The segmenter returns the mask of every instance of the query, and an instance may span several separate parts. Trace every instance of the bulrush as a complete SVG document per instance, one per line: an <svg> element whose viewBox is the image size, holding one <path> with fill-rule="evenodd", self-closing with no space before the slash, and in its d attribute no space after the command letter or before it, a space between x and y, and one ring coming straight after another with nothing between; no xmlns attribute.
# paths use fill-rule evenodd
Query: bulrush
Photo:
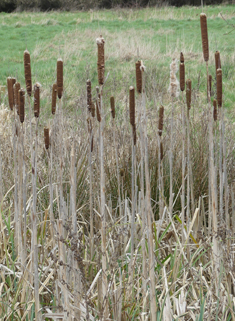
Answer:
<svg viewBox="0 0 235 321"><path fill-rule="evenodd" d="M100 122L101 122L100 107L100 94L98 94L98 97L96 101L96 109L97 121Z"/></svg>
<svg viewBox="0 0 235 321"><path fill-rule="evenodd" d="M205 13L201 13L200 15L201 33L202 41L202 45L204 60L207 61L209 60L209 49L208 40L207 23L207 17Z"/></svg>
<svg viewBox="0 0 235 321"><path fill-rule="evenodd" d="M92 117L95 117L95 113L96 107L95 109L95 105L92 101L92 106L91 113Z"/></svg>
<svg viewBox="0 0 235 321"><path fill-rule="evenodd" d="M217 121L217 102L215 98L213 101L213 115L214 121Z"/></svg>
<svg viewBox="0 0 235 321"><path fill-rule="evenodd" d="M188 110L192 109L191 108L191 81L189 78L186 82L186 101Z"/></svg>
<svg viewBox="0 0 235 321"><path fill-rule="evenodd" d="M221 66L220 53L221 52L217 51L215 53L215 66L217 72L217 69L221 68Z"/></svg>
<svg viewBox="0 0 235 321"><path fill-rule="evenodd" d="M28 51L29 50L25 50L24 53L24 64L25 80L27 93L30 97L32 92L32 88L31 71L30 54Z"/></svg>
<svg viewBox="0 0 235 321"><path fill-rule="evenodd" d="M58 98L60 99L62 98L63 90L63 61L60 57L57 61L57 90Z"/></svg>
<svg viewBox="0 0 235 321"><path fill-rule="evenodd" d="M163 129L164 119L164 108L162 105L159 109L159 117L158 132L159 136L162 136Z"/></svg>
<svg viewBox="0 0 235 321"><path fill-rule="evenodd" d="M185 67L184 63L180 63L180 87L181 91L184 91L185 89Z"/></svg>
<svg viewBox="0 0 235 321"><path fill-rule="evenodd" d="M20 122L22 123L24 122L25 112L25 91L22 87L18 92L19 109L19 114Z"/></svg>
<svg viewBox="0 0 235 321"><path fill-rule="evenodd" d="M130 122L133 127L135 124L135 91L133 86L132 85L129 89L129 106L130 118Z"/></svg>
<svg viewBox="0 0 235 321"><path fill-rule="evenodd" d="M111 112L113 120L115 117L115 100L113 96L110 98L110 100Z"/></svg>
<svg viewBox="0 0 235 321"><path fill-rule="evenodd" d="M184 56L182 52L180 54L180 63L184 63Z"/></svg>
<svg viewBox="0 0 235 321"><path fill-rule="evenodd" d="M51 104L52 110L52 114L54 115L56 111L56 106L57 90L57 84L55 84L57 83L53 84L52 91L52 106Z"/></svg>
<svg viewBox="0 0 235 321"><path fill-rule="evenodd" d="M91 112L92 108L92 101L91 86L91 82L88 78L87 83L87 107L89 112Z"/></svg>
<svg viewBox="0 0 235 321"><path fill-rule="evenodd" d="M136 64L136 84L137 92L140 93L142 92L142 75L140 67L141 67L141 61L137 61Z"/></svg>
<svg viewBox="0 0 235 321"><path fill-rule="evenodd" d="M212 75L209 75L209 90L208 88L209 92L209 95L211 98L212 94Z"/></svg>
<svg viewBox="0 0 235 321"><path fill-rule="evenodd" d="M164 143L160 142L160 158L161 162L163 158L163 144Z"/></svg>
<svg viewBox="0 0 235 321"><path fill-rule="evenodd" d="M39 83L36 83L34 86L34 115L35 117L39 117L40 109L40 87Z"/></svg>
<svg viewBox="0 0 235 321"><path fill-rule="evenodd" d="M13 110L14 104L14 95L13 86L15 83L16 79L11 77L8 77L7 79L8 95L9 106L11 110Z"/></svg>
<svg viewBox="0 0 235 321"><path fill-rule="evenodd" d="M222 105L222 69L218 68L220 69L217 69L216 73L217 83L217 99L218 107L220 108Z"/></svg>
<svg viewBox="0 0 235 321"><path fill-rule="evenodd" d="M99 85L103 85L104 83L105 64L104 47L105 41L101 34L100 37L96 39L96 41L98 48L98 59L97 63L98 75L98 79Z"/></svg>
<svg viewBox="0 0 235 321"><path fill-rule="evenodd" d="M136 144L137 139L136 130L136 125L135 123L133 127L132 125L133 135L133 142L135 146Z"/></svg>
<svg viewBox="0 0 235 321"><path fill-rule="evenodd" d="M18 82L16 82L13 87L14 95L14 104L16 108L17 112L18 115L19 113L19 98L18 93L20 89L20 83Z"/></svg>
<svg viewBox="0 0 235 321"><path fill-rule="evenodd" d="M44 127L44 138L45 148L48 149L49 149L50 141L49 132L49 128L48 127Z"/></svg>

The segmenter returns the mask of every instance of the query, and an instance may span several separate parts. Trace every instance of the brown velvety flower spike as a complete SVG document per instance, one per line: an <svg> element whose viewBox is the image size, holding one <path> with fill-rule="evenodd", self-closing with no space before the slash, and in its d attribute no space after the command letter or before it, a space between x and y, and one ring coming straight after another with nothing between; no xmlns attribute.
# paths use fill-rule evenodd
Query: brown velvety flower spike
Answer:
<svg viewBox="0 0 235 321"><path fill-rule="evenodd" d="M212 75L209 75L209 95L211 98L212 92Z"/></svg>
<svg viewBox="0 0 235 321"><path fill-rule="evenodd" d="M105 64L104 47L105 41L101 34L101 36L100 37L96 39L96 41L98 48L98 59L97 63L98 75L98 79L99 85L103 85L104 83Z"/></svg>
<svg viewBox="0 0 235 321"><path fill-rule="evenodd" d="M185 67L184 63L181 63L180 66L180 87L181 91L184 91L185 89Z"/></svg>
<svg viewBox="0 0 235 321"><path fill-rule="evenodd" d="M186 99L187 107L190 111L191 105L191 81L189 78L186 82Z"/></svg>
<svg viewBox="0 0 235 321"><path fill-rule="evenodd" d="M92 106L92 101L91 86L91 82L88 78L87 83L87 107L89 112L91 112Z"/></svg>
<svg viewBox="0 0 235 321"><path fill-rule="evenodd" d="M213 101L213 115L214 121L217 121L217 102L215 98Z"/></svg>
<svg viewBox="0 0 235 321"><path fill-rule="evenodd" d="M8 96L9 106L11 110L13 110L14 104L14 95L13 86L15 82L15 78L9 77L8 76L7 80Z"/></svg>
<svg viewBox="0 0 235 321"><path fill-rule="evenodd" d="M31 71L30 54L28 51L29 50L25 50L24 53L24 64L25 80L27 93L30 97L32 92L32 88Z"/></svg>
<svg viewBox="0 0 235 321"><path fill-rule="evenodd" d="M159 117L158 132L159 136L163 136L162 135L164 120L164 108L162 105L159 109Z"/></svg>
<svg viewBox="0 0 235 321"><path fill-rule="evenodd" d="M96 107L97 121L100 122L101 122L100 107L100 94L98 94L98 98L96 102Z"/></svg>
<svg viewBox="0 0 235 321"><path fill-rule="evenodd" d="M130 118L130 122L133 127L135 124L135 91L133 86L132 85L129 89L129 106Z"/></svg>
<svg viewBox="0 0 235 321"><path fill-rule="evenodd" d="M115 117L115 100L113 96L110 98L111 113L114 120Z"/></svg>
<svg viewBox="0 0 235 321"><path fill-rule="evenodd" d="M57 84L53 84L52 91L52 114L54 115L56 111L56 106L57 90Z"/></svg>
<svg viewBox="0 0 235 321"><path fill-rule="evenodd" d="M222 69L218 68L220 69L217 69L216 75L217 77L216 76L217 80L217 99L218 107L220 108L222 105Z"/></svg>
<svg viewBox="0 0 235 321"><path fill-rule="evenodd" d="M160 142L160 158L161 162L163 158L163 144L164 143Z"/></svg>
<svg viewBox="0 0 235 321"><path fill-rule="evenodd" d="M24 122L25 112L25 91L22 87L18 92L19 108L19 114L20 122L22 123Z"/></svg>
<svg viewBox="0 0 235 321"><path fill-rule="evenodd" d="M96 110L95 105L92 101L92 106L91 113L92 117L95 117L95 108Z"/></svg>
<svg viewBox="0 0 235 321"><path fill-rule="evenodd" d="M215 53L215 62L216 72L217 70L217 69L221 68L221 66L220 53L221 52L217 51Z"/></svg>
<svg viewBox="0 0 235 321"><path fill-rule="evenodd" d="M184 63L184 56L182 52L180 54L180 63Z"/></svg>
<svg viewBox="0 0 235 321"><path fill-rule="evenodd" d="M14 95L14 104L16 108L17 112L18 115L19 113L19 99L18 92L20 89L20 83L18 82L16 82L13 87Z"/></svg>
<svg viewBox="0 0 235 321"><path fill-rule="evenodd" d="M209 50L208 39L207 22L207 17L205 13L201 13L200 16L201 31L202 43L203 52L204 60L207 61L209 60Z"/></svg>
<svg viewBox="0 0 235 321"><path fill-rule="evenodd" d="M60 99L62 98L63 90L63 61L60 57L57 61L57 90L58 98Z"/></svg>
<svg viewBox="0 0 235 321"><path fill-rule="evenodd" d="M141 67L141 61L137 61L136 64L136 84L137 92L140 93L142 92L142 75L140 67Z"/></svg>
<svg viewBox="0 0 235 321"><path fill-rule="evenodd" d="M49 132L49 128L48 127L44 127L44 138L45 148L48 149L49 149L50 141Z"/></svg>
<svg viewBox="0 0 235 321"><path fill-rule="evenodd" d="M34 85L34 116L38 118L39 117L40 109L40 87L39 83L36 83L36 85Z"/></svg>

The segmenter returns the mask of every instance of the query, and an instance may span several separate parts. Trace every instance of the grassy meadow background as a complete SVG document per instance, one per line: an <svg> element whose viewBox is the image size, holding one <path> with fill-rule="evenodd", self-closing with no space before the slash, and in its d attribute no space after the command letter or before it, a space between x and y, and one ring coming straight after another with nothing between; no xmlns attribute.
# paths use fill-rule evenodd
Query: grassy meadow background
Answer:
<svg viewBox="0 0 235 321"><path fill-rule="evenodd" d="M219 112L218 121L211 124L206 88L207 84L206 66L203 57L200 24L201 7L122 9L82 12L29 12L0 14L0 84L1 88L0 129L1 216L0 221L0 319L5 320L121 320L160 320L226 321L235 320L235 296L234 235L235 230L234 169L235 73L235 5L205 6L203 10L207 16L210 56L208 66L212 79L212 100L216 98L216 77L214 55L216 50L220 51L223 80L223 111ZM32 83L40 82L41 97L40 116L37 121L32 115L33 98L25 100L25 122L21 127L18 118L9 110L6 83L8 77L15 77L25 89L23 55L26 48L31 54ZM97 70L97 49L96 38L102 35L105 40L105 75L108 76L103 89L102 103L105 116L103 157L105 177L106 223L103 222L101 193L101 124L87 112L87 79L91 80L93 101L96 102ZM129 87L136 84L135 62L140 59L146 67L145 78L146 94L136 95L137 110L146 107L143 123L144 139L142 135L140 111L137 112L137 143L134 157L129 119ZM184 53L185 79L192 79L192 103L188 118L186 114L185 91L173 100L170 94L170 65L175 57L179 66L180 52ZM52 86L57 79L56 62L62 57L64 65L64 89L62 101L58 102L56 116L51 114ZM213 199L210 191L214 171L208 164L210 143L214 141L215 189L218 200L216 206L218 221L215 232L212 226ZM50 128L51 145L48 151L44 147L43 129L46 125ZM164 106L164 126L162 138L158 134L160 106ZM112 119L110 112L110 96L115 96L116 118ZM151 211L147 210L148 172L150 180ZM87 119L92 125L93 142L87 125ZM182 201L184 197L185 213L182 224ZM185 195L182 196L182 176L185 183ZM106 237L106 251L103 250L103 232ZM173 171L169 164L171 152L173 156ZM212 124L213 138L207 144ZM160 155L160 143L163 144L163 160ZM142 167L147 164L144 170L146 176L142 177ZM145 221L148 215L152 217L147 225ZM95 148L91 153L91 140ZM170 209L170 197L174 203ZM36 208L36 219L32 214ZM132 180L134 175L134 195ZM18 229L19 217L22 221Z"/></svg>

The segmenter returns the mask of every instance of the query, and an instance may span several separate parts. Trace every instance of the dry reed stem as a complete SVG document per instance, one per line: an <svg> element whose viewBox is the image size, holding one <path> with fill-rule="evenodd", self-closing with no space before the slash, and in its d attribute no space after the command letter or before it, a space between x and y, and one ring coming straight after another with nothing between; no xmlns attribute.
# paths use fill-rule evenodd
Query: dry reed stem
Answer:
<svg viewBox="0 0 235 321"><path fill-rule="evenodd" d="M44 138L45 148L48 149L49 149L50 144L49 129L48 127L44 127Z"/></svg>
<svg viewBox="0 0 235 321"><path fill-rule="evenodd" d="M135 124L135 90L133 86L132 85L129 89L129 107L130 119L130 123L133 127Z"/></svg>
<svg viewBox="0 0 235 321"><path fill-rule="evenodd" d="M87 107L89 112L91 112L92 108L92 99L91 86L91 82L88 78L87 83Z"/></svg>
<svg viewBox="0 0 235 321"><path fill-rule="evenodd" d="M32 88L31 71L30 54L28 51L29 50L25 50L24 53L24 64L25 80L27 93L30 97L32 92Z"/></svg>
<svg viewBox="0 0 235 321"><path fill-rule="evenodd" d="M38 118L40 113L40 87L39 83L36 83L34 86L34 116Z"/></svg>
<svg viewBox="0 0 235 321"><path fill-rule="evenodd" d="M162 136L164 121L164 108L162 105L159 109L159 117L158 132L159 136Z"/></svg>
<svg viewBox="0 0 235 321"><path fill-rule="evenodd" d="M103 85L104 83L105 64L104 47L105 42L103 36L102 38L102 34L100 37L96 39L96 41L98 49L98 59L97 63L98 73L98 79L99 85Z"/></svg>
<svg viewBox="0 0 235 321"><path fill-rule="evenodd" d="M51 110L53 115L55 114L56 110L56 106L57 90L57 84L55 84L57 83L53 84L52 91L52 101Z"/></svg>
<svg viewBox="0 0 235 321"><path fill-rule="evenodd" d="M18 82L16 82L13 87L14 93L14 102L17 112L18 115L19 113L19 97L18 93L20 89L20 83Z"/></svg>
<svg viewBox="0 0 235 321"><path fill-rule="evenodd" d="M14 95L13 86L15 82L15 78L9 77L7 79L8 95L9 106L11 110L13 110L14 104Z"/></svg>
<svg viewBox="0 0 235 321"><path fill-rule="evenodd" d="M25 112L25 92L23 88L21 88L18 92L19 109L19 114L20 122L22 123L24 122Z"/></svg>
<svg viewBox="0 0 235 321"><path fill-rule="evenodd" d="M57 61L57 90L58 98L60 99L62 98L63 90L63 61L60 57Z"/></svg>
<svg viewBox="0 0 235 321"><path fill-rule="evenodd" d="M208 39L207 22L207 17L205 13L201 13L200 16L201 31L202 45L204 60L207 61L209 60L209 48Z"/></svg>
<svg viewBox="0 0 235 321"><path fill-rule="evenodd" d="M215 98L213 101L213 117L214 121L217 121L218 117L217 110L217 102Z"/></svg>
<svg viewBox="0 0 235 321"><path fill-rule="evenodd" d="M192 84L190 79L189 78L186 82L186 101L188 110L192 109L191 108L191 90L192 92L191 87Z"/></svg>
<svg viewBox="0 0 235 321"><path fill-rule="evenodd" d="M185 89L185 67L184 63L180 63L180 87L181 91L184 91Z"/></svg>
<svg viewBox="0 0 235 321"><path fill-rule="evenodd" d="M216 73L217 79L217 97L218 107L220 108L222 105L222 69L218 68L220 69L217 69Z"/></svg>
<svg viewBox="0 0 235 321"><path fill-rule="evenodd" d="M111 110L112 118L115 119L115 100L113 96L110 98L110 102Z"/></svg>
<svg viewBox="0 0 235 321"><path fill-rule="evenodd" d="M136 64L136 88L138 93L141 93L142 91L142 75L140 67L141 67L141 61L137 61Z"/></svg>
<svg viewBox="0 0 235 321"><path fill-rule="evenodd" d="M220 68L221 70L221 66L220 53L221 52L217 51L215 53L215 65L216 71Z"/></svg>

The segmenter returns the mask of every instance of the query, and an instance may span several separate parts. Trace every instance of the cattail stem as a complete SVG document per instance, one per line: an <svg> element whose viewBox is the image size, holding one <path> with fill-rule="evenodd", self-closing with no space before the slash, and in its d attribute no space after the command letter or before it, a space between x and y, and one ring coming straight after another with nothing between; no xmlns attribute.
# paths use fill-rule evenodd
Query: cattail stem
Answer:
<svg viewBox="0 0 235 321"><path fill-rule="evenodd" d="M184 243L185 239L184 235L185 213L185 166L186 168L185 159L185 142L186 138L185 125L185 116L184 107L183 90L182 92L181 113L182 117L182 186L181 201L182 219L182 243ZM188 222L187 220L187 224L188 226Z"/></svg>

